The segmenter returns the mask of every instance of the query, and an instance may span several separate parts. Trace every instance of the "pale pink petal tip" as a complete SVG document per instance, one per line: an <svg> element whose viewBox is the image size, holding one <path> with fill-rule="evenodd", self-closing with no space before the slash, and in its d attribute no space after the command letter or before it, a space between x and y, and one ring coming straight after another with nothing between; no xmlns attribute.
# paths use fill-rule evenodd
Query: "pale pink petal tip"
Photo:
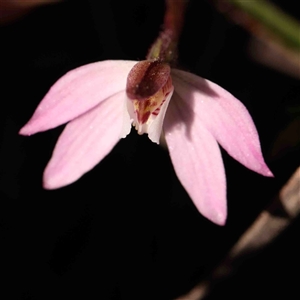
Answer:
<svg viewBox="0 0 300 300"><path fill-rule="evenodd" d="M218 225L223 226L225 225L227 217L227 214L222 212L219 212L214 214L213 218L210 219L212 222Z"/></svg>
<svg viewBox="0 0 300 300"><path fill-rule="evenodd" d="M49 175L45 172L43 178L43 188L48 190L57 189L68 185L72 183L73 183L73 179L71 182L66 182L62 180L59 178Z"/></svg>
<svg viewBox="0 0 300 300"><path fill-rule="evenodd" d="M267 166L265 163L262 167L260 172L259 173L267 177L274 177L274 175Z"/></svg>
<svg viewBox="0 0 300 300"><path fill-rule="evenodd" d="M19 133L20 135L29 136L35 133L35 131L32 127L29 121L28 123L23 126L20 130Z"/></svg>
<svg viewBox="0 0 300 300"><path fill-rule="evenodd" d="M226 224L227 216L227 207L225 202L225 205L220 205L219 207L213 206L215 207L205 208L199 209L199 207L197 207L200 213L206 218L210 221L220 226L224 226ZM207 199L208 201L206 202L210 203L219 202L214 200L212 201L211 201ZM195 202L197 201L193 201L195 204L197 206Z"/></svg>
<svg viewBox="0 0 300 300"><path fill-rule="evenodd" d="M73 174L68 174L67 172L63 172L63 169L61 172L51 167L47 167L44 172L43 177L43 188L49 190L51 190L61 188L71 184L80 178L83 174L81 174L75 177L71 175Z"/></svg>

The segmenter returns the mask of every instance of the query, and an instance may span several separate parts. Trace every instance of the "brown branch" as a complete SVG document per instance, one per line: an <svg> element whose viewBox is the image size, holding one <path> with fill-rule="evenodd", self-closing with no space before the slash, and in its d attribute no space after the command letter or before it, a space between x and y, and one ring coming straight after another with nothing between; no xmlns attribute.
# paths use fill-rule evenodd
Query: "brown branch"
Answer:
<svg viewBox="0 0 300 300"><path fill-rule="evenodd" d="M300 166L287 183L273 200L270 206L261 213L250 227L241 237L229 252L226 257L217 268L213 270L210 277L193 288L189 293L178 298L175 300L201 300L208 295L215 283L224 280L234 273L241 262L241 257L246 257L244 255L256 253L264 248L269 244L287 228L300 212Z"/></svg>

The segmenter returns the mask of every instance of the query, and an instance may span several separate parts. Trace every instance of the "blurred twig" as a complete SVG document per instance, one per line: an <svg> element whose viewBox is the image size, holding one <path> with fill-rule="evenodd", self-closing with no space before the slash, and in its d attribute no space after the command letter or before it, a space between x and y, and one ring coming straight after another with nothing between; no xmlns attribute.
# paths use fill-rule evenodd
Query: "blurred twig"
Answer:
<svg viewBox="0 0 300 300"><path fill-rule="evenodd" d="M284 12L278 7L266 0L253 0L249 1L241 0L213 0L213 2L219 10L230 18L234 22L243 27L253 35L253 41L250 46L250 53L254 59L271 67L300 79L300 23L295 19Z"/></svg>
<svg viewBox="0 0 300 300"><path fill-rule="evenodd" d="M7 24L14 22L18 20L35 8L42 5L54 4L62 0L0 0L0 25Z"/></svg>
<svg viewBox="0 0 300 300"><path fill-rule="evenodd" d="M253 59L257 60L256 61L281 72L289 75L295 78L300 79L300 53L297 53L273 41L269 40L265 40L254 38L252 38L249 45L249 53Z"/></svg>
<svg viewBox="0 0 300 300"><path fill-rule="evenodd" d="M253 0L249 1L241 0L227 0L234 6L246 13L254 20L279 39L285 44L289 47L293 47L296 51L300 51L300 25L298 21L287 14L281 10L281 9L270 2L265 0Z"/></svg>
<svg viewBox="0 0 300 300"><path fill-rule="evenodd" d="M248 253L252 255L263 249L275 239L281 233L287 228L300 212L300 166L287 183L281 190L268 208L261 213L250 228L245 232L234 246L220 265L213 271L208 279L200 283L187 294L175 300L201 300L205 298L216 283L226 279L232 274L237 271L238 266L242 263L241 258L244 258Z"/></svg>

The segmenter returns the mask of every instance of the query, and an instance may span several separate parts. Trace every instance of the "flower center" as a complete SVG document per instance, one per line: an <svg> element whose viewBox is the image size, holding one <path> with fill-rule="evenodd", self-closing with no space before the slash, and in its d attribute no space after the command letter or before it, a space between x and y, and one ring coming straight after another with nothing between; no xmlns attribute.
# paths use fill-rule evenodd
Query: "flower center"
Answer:
<svg viewBox="0 0 300 300"><path fill-rule="evenodd" d="M170 75L165 85L160 88L154 95L146 99L138 100L132 100L134 109L134 113L136 114L136 119L138 123L139 124L135 124L135 126L140 125L147 123L150 119L150 117L155 117L159 114L161 107L165 101L167 97L172 90L172 80Z"/></svg>
<svg viewBox="0 0 300 300"><path fill-rule="evenodd" d="M159 115L160 110L168 95L172 90L172 80L170 74L170 66L167 64L158 60L143 60L145 61L138 62L131 70L128 76L127 81L126 92L128 97L132 103L134 116L133 119L133 124L141 135L148 130L141 125L150 123L155 117Z"/></svg>

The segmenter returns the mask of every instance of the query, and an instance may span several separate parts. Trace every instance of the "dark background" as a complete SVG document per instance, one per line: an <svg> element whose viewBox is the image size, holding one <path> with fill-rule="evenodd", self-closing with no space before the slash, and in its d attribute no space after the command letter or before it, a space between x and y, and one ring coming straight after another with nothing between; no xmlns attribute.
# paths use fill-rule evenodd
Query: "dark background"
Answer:
<svg viewBox="0 0 300 300"><path fill-rule="evenodd" d="M30 299L173 299L186 292L209 273L261 211L273 198L299 165L299 144L287 140L284 144L278 140L288 126L299 119L299 80L254 62L248 55L249 34L242 28L231 22L208 1L190 0L180 47L180 62L183 68L217 83L227 89L243 102L250 112L259 132L265 160L275 175L274 179L267 178L248 170L223 152L228 184L228 220L226 226L220 227L204 219L198 212L177 179L166 151L133 131L128 138L121 140L108 156L91 171L74 184L58 190L48 191L42 189L42 174L63 126L31 137L18 136L18 131L28 120L51 85L67 71L86 63L109 59L142 60L159 32L164 12L164 2L160 0L95 1L72 0L36 9L17 21L0 26L1 55L0 59L1 87L0 131L0 272L3 276L0 285L0 299ZM246 260L237 273L216 288L209 299L255 299L277 297L284 299L295 299L299 297L299 217L290 228L262 252ZM295 15L295 4L277 1L287 11ZM148 183L154 174L157 184L155 190L148 189Z"/></svg>

